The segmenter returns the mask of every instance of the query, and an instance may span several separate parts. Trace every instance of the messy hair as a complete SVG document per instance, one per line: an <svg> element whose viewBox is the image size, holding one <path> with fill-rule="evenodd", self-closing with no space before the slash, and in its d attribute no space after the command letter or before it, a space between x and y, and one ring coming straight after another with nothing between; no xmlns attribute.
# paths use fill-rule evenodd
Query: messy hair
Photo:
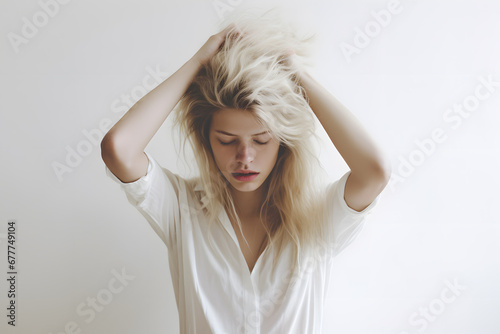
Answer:
<svg viewBox="0 0 500 334"><path fill-rule="evenodd" d="M238 109L252 114L260 125L267 129L280 143L276 164L263 185L266 196L260 211L261 220L269 223L265 226L267 238L263 245L277 250L273 263L274 268L283 249L290 243L294 246L294 263L300 265L301 250L317 244L324 199L318 191L325 182L320 176L325 175L314 149L314 140L318 138L314 114L308 103L304 88L299 84L297 64L308 64L309 45L314 41L315 35L299 36L293 25L277 20L275 12L268 12L261 16L239 15L231 21L235 24L216 54L201 68L174 110L174 126L179 126L183 138L189 140L200 171L200 181L203 185L207 200L203 208L209 217L209 223L215 222L222 207L241 229L241 222L236 212L230 189L231 185L217 167L210 144L209 131L214 113L222 109ZM290 49L294 52L294 63L286 62Z"/></svg>

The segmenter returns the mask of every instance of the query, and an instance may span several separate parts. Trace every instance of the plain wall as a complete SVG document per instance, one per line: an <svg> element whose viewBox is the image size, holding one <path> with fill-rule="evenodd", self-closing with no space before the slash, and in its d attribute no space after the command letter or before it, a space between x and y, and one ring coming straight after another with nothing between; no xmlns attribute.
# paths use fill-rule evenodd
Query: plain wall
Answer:
<svg viewBox="0 0 500 334"><path fill-rule="evenodd" d="M499 334L500 282L500 221L498 217L500 150L500 84L499 2L492 0L466 1L398 1L280 1L266 2L291 7L321 36L313 75L356 115L392 160L393 176L359 238L336 259L325 311L324 333L363 334L468 333ZM16 327L7 326L8 282L0 279L1 333L79 333L70 327L79 328L81 333L178 333L178 315L169 271L167 249L116 183L106 176L98 142L105 129L111 127L145 91L143 81L164 80L193 55L217 28L224 16L265 1L68 1L30 1L0 3L1 46L0 51L0 265L7 279L8 221L16 220ZM184 161L169 117L146 148L162 166L186 177L193 175L187 168L194 160ZM323 130L321 160L333 181L349 169ZM132 277L120 292L110 293L109 284L117 271ZM98 296L99 311L93 311L89 303ZM58 175L54 166L67 169Z"/></svg>

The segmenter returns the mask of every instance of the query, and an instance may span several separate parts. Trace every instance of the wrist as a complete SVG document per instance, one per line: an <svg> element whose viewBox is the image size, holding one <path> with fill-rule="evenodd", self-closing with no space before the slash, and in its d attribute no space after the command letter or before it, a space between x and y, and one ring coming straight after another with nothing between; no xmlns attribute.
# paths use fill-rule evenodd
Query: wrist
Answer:
<svg viewBox="0 0 500 334"><path fill-rule="evenodd" d="M296 73L298 74L296 74L299 84L302 86L306 86L310 84L312 82L314 82L314 78L306 71L302 69L299 69Z"/></svg>
<svg viewBox="0 0 500 334"><path fill-rule="evenodd" d="M196 55L192 57L186 62L186 66L188 66L191 68L195 69L195 72L198 72L204 64L203 63Z"/></svg>

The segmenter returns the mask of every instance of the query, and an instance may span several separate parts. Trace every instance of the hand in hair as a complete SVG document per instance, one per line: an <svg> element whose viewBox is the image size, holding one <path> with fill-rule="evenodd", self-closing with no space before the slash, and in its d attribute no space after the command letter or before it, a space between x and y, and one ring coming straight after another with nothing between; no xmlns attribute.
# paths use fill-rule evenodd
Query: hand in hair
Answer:
<svg viewBox="0 0 500 334"><path fill-rule="evenodd" d="M227 34L233 33L237 36L240 32L234 23L233 24L228 25L225 29L216 34L211 36L205 43L197 52L193 57L196 60L202 65L203 65L218 51L220 47L223 43L226 38Z"/></svg>
<svg viewBox="0 0 500 334"><path fill-rule="evenodd" d="M295 50L291 49L287 49L284 55L280 57L280 62L285 66L294 72L295 72L293 76L298 82L300 85L302 76L307 72L305 68L303 68L297 61L293 61L296 56Z"/></svg>
<svg viewBox="0 0 500 334"><path fill-rule="evenodd" d="M285 56L284 54L281 58L281 61L285 64L290 67L292 67L294 63L293 61L294 55L295 57L295 52L294 50L290 48L285 51Z"/></svg>

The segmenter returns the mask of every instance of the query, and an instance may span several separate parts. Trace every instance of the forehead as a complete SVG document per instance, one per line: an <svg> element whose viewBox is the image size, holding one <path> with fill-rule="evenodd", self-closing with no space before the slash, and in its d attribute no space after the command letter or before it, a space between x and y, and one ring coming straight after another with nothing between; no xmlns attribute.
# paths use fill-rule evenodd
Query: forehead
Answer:
<svg viewBox="0 0 500 334"><path fill-rule="evenodd" d="M213 132L219 130L238 135L251 135L269 130L261 124L260 124L258 120L251 112L238 109L222 109L213 114L210 131Z"/></svg>

